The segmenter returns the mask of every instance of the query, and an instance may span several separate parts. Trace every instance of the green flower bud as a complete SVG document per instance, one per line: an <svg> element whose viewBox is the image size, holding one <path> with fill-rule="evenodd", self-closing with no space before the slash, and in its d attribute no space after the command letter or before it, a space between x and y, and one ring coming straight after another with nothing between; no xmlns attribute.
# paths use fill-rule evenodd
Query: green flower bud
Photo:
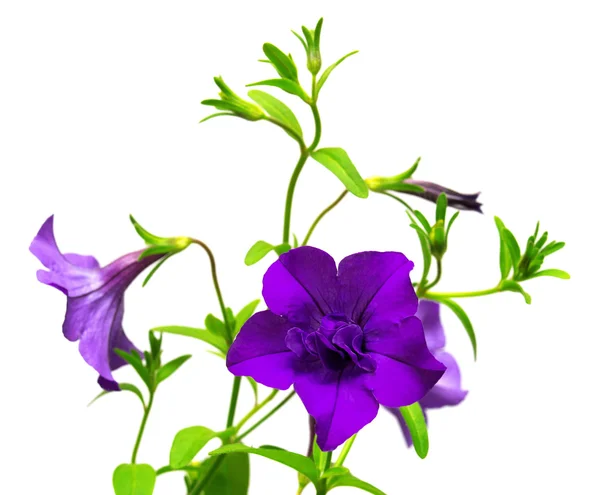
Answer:
<svg viewBox="0 0 600 495"><path fill-rule="evenodd" d="M431 230L429 233L429 237L431 249L431 253L436 259L440 260L446 252L447 247L445 227L445 223L444 220L440 219L433 225Z"/></svg>
<svg viewBox="0 0 600 495"><path fill-rule="evenodd" d="M260 107L253 103L245 100L240 97L229 88L221 77L215 77L214 80L220 90L219 95L220 99L210 99L202 101L201 104L212 106L219 110L223 110L227 114L234 115L252 121L256 121L265 118L265 114Z"/></svg>

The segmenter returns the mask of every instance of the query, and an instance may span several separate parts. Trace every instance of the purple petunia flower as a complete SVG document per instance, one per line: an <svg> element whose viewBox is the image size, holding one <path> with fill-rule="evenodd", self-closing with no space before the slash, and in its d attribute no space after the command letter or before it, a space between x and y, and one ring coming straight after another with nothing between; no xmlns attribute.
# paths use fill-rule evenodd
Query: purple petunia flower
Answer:
<svg viewBox="0 0 600 495"><path fill-rule="evenodd" d="M111 372L127 363L113 351L116 347L128 353L136 347L125 335L122 325L124 310L124 292L134 279L146 268L159 259L162 255L152 256L139 260L142 251L132 252L101 268L94 257L75 254L62 254L56 243L53 230L53 215L45 222L31 244L30 250L49 271L38 270L37 277L40 282L55 287L67 295L67 309L62 331L69 341L79 341L79 350L85 361L99 373L98 383L106 390L120 390L114 379Z"/></svg>
<svg viewBox="0 0 600 495"><path fill-rule="evenodd" d="M432 409L457 405L463 401L468 392L461 388L461 379L459 367L453 356L444 350L446 342L444 331L440 317L440 307L439 303L427 300L420 300L417 315L422 320L427 345L432 354L447 367L445 374L427 394L419 401L425 415L427 409ZM408 446L412 446L412 440L407 425L397 408L389 410L397 418Z"/></svg>
<svg viewBox="0 0 600 495"><path fill-rule="evenodd" d="M325 252L312 247L300 247L282 255L267 271L263 280L263 296L269 310L257 313L245 323L227 355L227 367L236 376L252 376L256 381L273 388L286 389L293 385L309 414L315 418L318 445L325 451L333 450L375 418L380 404L390 407L398 407L419 401L444 374L445 366L433 357L427 347L421 322L415 315L418 303L409 275L413 265L403 254L394 252L366 252L354 254L342 260L337 269L334 260Z"/></svg>

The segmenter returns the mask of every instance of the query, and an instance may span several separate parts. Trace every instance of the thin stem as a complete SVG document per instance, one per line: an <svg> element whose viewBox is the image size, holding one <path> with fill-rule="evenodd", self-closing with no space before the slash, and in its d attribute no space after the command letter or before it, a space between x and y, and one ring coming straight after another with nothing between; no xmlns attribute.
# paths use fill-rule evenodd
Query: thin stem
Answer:
<svg viewBox="0 0 600 495"><path fill-rule="evenodd" d="M301 154L292 174L287 192L284 215L283 238L283 243L289 243L290 237L290 227L293 196L298 178L308 158L308 153L305 149Z"/></svg>
<svg viewBox="0 0 600 495"><path fill-rule="evenodd" d="M354 434L350 439L346 441L343 447L339 457L335 463L335 466L342 466L346 459L351 449L356 438L357 434Z"/></svg>
<svg viewBox="0 0 600 495"><path fill-rule="evenodd" d="M154 392L150 391L148 405L144 408L144 412L141 424L138 433L132 454L131 460L131 464L135 464L136 462L138 452L143 435L146 425L150 411L151 410L154 398Z"/></svg>
<svg viewBox="0 0 600 495"><path fill-rule="evenodd" d="M193 238L193 242L203 248L207 254L209 258L213 283L220 307L229 342L231 344L233 340L233 332L230 326L230 323L226 313L226 308L218 280L215 257L209 247L203 242Z"/></svg>
<svg viewBox="0 0 600 495"><path fill-rule="evenodd" d="M333 451L330 451L326 453L326 460L325 464L324 471L326 471L331 467L331 463L332 459Z"/></svg>
<svg viewBox="0 0 600 495"><path fill-rule="evenodd" d="M427 291L433 287L440 281L442 274L442 264L441 259L437 258L436 259L436 269L437 271L435 279L428 285L424 287L419 287L418 291L417 289L417 293L420 297L421 296L427 292Z"/></svg>
<svg viewBox="0 0 600 495"><path fill-rule="evenodd" d="M438 299L455 298L476 297L494 294L502 291L499 287L495 287L489 289L476 291L466 292L457 292L437 293L433 293L427 292L422 296L426 299L431 299L433 300Z"/></svg>
<svg viewBox="0 0 600 495"><path fill-rule="evenodd" d="M399 202L404 206L412 213L414 214L414 211L412 207L407 203L403 200L397 196L386 191L377 191L378 193L389 197Z"/></svg>
<svg viewBox="0 0 600 495"><path fill-rule="evenodd" d="M348 192L347 190L344 190L339 197L319 214L311 226L304 240L301 245L306 246L313 232L317 226L324 216L332 210L341 202Z"/></svg>
<svg viewBox="0 0 600 495"><path fill-rule="evenodd" d="M241 377L236 376L234 378L231 396L228 415L227 421L226 428L230 428L233 424L235 418L235 414L239 393L241 381Z"/></svg>
<svg viewBox="0 0 600 495"><path fill-rule="evenodd" d="M280 392L275 388L263 401L253 407L250 411L236 426L236 431L239 431L249 419L250 419L270 402L272 401L275 396Z"/></svg>
<svg viewBox="0 0 600 495"><path fill-rule="evenodd" d="M204 489L211 480L218 470L223 462L226 455L221 455L215 461L212 465L207 473L202 480L196 483L191 489L188 495L200 495Z"/></svg>
<svg viewBox="0 0 600 495"><path fill-rule="evenodd" d="M248 435L262 424L272 416L288 402L295 394L295 392L292 392L286 396L277 406L268 413L255 424L243 433L237 437L236 441L240 441Z"/></svg>

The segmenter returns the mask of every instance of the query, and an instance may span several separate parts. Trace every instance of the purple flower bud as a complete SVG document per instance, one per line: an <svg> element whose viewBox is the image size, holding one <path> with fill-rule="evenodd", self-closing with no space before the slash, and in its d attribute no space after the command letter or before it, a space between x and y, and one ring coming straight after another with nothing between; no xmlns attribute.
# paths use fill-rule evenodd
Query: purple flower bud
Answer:
<svg viewBox="0 0 600 495"><path fill-rule="evenodd" d="M431 182L412 179L405 179L403 183L418 186L424 190L419 192L410 190L402 190L403 193L414 195L435 203L441 193L445 193L448 200L448 206L461 210L467 210L476 211L482 214L481 205L478 201L478 197L480 193L470 194L463 194L453 190Z"/></svg>

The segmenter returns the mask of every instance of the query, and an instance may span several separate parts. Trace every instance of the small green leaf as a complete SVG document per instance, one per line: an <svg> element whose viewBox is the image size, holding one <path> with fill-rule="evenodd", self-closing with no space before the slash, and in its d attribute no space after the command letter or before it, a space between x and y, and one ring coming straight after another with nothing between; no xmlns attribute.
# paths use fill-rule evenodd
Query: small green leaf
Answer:
<svg viewBox="0 0 600 495"><path fill-rule="evenodd" d="M150 280L161 266L175 253L170 253L162 259L154 266L148 275L147 275L142 284L142 287L145 287Z"/></svg>
<svg viewBox="0 0 600 495"><path fill-rule="evenodd" d="M344 149L340 148L323 148L313 152L311 156L338 177L338 178L350 192L360 198L364 198L368 197L369 190L365 182L352 162Z"/></svg>
<svg viewBox="0 0 600 495"><path fill-rule="evenodd" d="M463 325L467 333L471 343L473 349L474 355L475 360L477 356L477 342L475 332L473 327L466 313L459 304L454 301L454 300L442 298L432 297L426 296L430 299L441 303L445 305L452 310L459 319Z"/></svg>
<svg viewBox="0 0 600 495"><path fill-rule="evenodd" d="M143 251L140 255L139 260L142 260L148 257L163 254L172 253L176 250L173 246L165 245L155 245L157 246L152 246Z"/></svg>
<svg viewBox="0 0 600 495"><path fill-rule="evenodd" d="M350 487L355 487L374 495L386 495L385 493L374 486L368 483L357 478L350 474L346 474L338 477L331 478L328 484L328 489L330 490L337 487L341 487L345 486Z"/></svg>
<svg viewBox="0 0 600 495"><path fill-rule="evenodd" d="M350 473L349 469L343 466L333 466L328 469L322 474L322 478L327 478L346 475Z"/></svg>
<svg viewBox="0 0 600 495"><path fill-rule="evenodd" d="M500 261L501 279L503 280L507 278L510 272L511 266L511 258L507 243L504 239L502 233L505 228L503 223L500 218L496 216L494 219L496 224L500 239L500 252L499 256Z"/></svg>
<svg viewBox="0 0 600 495"><path fill-rule="evenodd" d="M240 330L244 324L254 313L257 307L261 300L259 299L253 301L248 304L241 310L237 314L235 318L235 326L234 333L237 334Z"/></svg>
<svg viewBox="0 0 600 495"><path fill-rule="evenodd" d="M183 355L167 363L158 370L157 375L157 383L160 383L168 378L184 364L187 360L191 358L191 355Z"/></svg>
<svg viewBox="0 0 600 495"><path fill-rule="evenodd" d="M256 263L266 256L268 253L274 249L273 245L264 241L260 240L255 243L249 250L246 255L244 260L246 265L250 266Z"/></svg>
<svg viewBox="0 0 600 495"><path fill-rule="evenodd" d="M126 383L119 383L119 387L120 387L122 391L125 391L133 393L139 398L144 408L145 408L145 401L142 393L139 389L139 388L132 384Z"/></svg>
<svg viewBox="0 0 600 495"><path fill-rule="evenodd" d="M570 275L566 272L562 270L558 269L546 269L533 274L530 278L534 278L542 276L549 276L558 278L563 279L565 280L570 279Z"/></svg>
<svg viewBox="0 0 600 495"><path fill-rule="evenodd" d="M426 421L421 407L419 403L416 402L408 406L400 407L399 410L408 428L412 438L415 451L420 458L423 459L427 456L429 448L429 441Z"/></svg>
<svg viewBox="0 0 600 495"><path fill-rule="evenodd" d="M354 54L358 53L358 50L351 52L344 56L325 70L319 79L317 85L317 94L319 93L322 87L327 80L333 70L339 65L346 59Z"/></svg>
<svg viewBox="0 0 600 495"><path fill-rule="evenodd" d="M278 245L273 248L276 253L280 256L285 253L291 250L291 245L288 243L283 243Z"/></svg>
<svg viewBox="0 0 600 495"><path fill-rule="evenodd" d="M281 77L295 81L298 81L298 76L297 69L292 59L278 48L270 43L265 43L263 46L263 51L269 60L273 65Z"/></svg>
<svg viewBox="0 0 600 495"><path fill-rule="evenodd" d="M156 473L152 467L146 464L122 464L116 468L113 474L113 484L115 495L152 495L154 489L156 478Z"/></svg>
<svg viewBox="0 0 600 495"><path fill-rule="evenodd" d="M275 97L265 92L258 90L252 90L248 92L248 96L262 107L270 116L286 126L290 129L298 136L302 138L303 134L302 129L295 115L291 109L281 101Z"/></svg>
<svg viewBox="0 0 600 495"><path fill-rule="evenodd" d="M540 251L540 255L547 256L561 249L565 246L565 242L557 242L553 241L550 243Z"/></svg>
<svg viewBox="0 0 600 495"><path fill-rule="evenodd" d="M252 83L247 85L247 87L260 86L270 86L279 88L288 93L299 97L306 102L311 102L309 97L298 83L289 79L270 79Z"/></svg>
<svg viewBox="0 0 600 495"><path fill-rule="evenodd" d="M212 333L213 335L218 336L224 338L226 335L226 328L224 322L212 314L208 314L205 319L205 325L208 331Z"/></svg>
<svg viewBox="0 0 600 495"><path fill-rule="evenodd" d="M293 235L293 240L294 238L293 247L293 248L297 248L299 244L299 242L297 237L294 233Z"/></svg>
<svg viewBox="0 0 600 495"><path fill-rule="evenodd" d="M511 231L506 228L502 229L502 237L506 244L508 248L512 262L514 273L515 276L518 272L518 267L520 260L520 249L517 241Z"/></svg>
<svg viewBox="0 0 600 495"><path fill-rule="evenodd" d="M228 112L219 112L212 114L200 120L199 123L202 123L214 118L222 116L231 116L235 117L236 116L234 113Z"/></svg>
<svg viewBox="0 0 600 495"><path fill-rule="evenodd" d="M132 214L130 216L130 220L139 236L149 245L159 245L164 243L165 239L158 236L152 234L142 227L135 219Z"/></svg>
<svg viewBox="0 0 600 495"><path fill-rule="evenodd" d="M504 291L508 291L515 292L522 294L527 304L531 304L531 296L524 290L520 284L512 280L505 280L500 283L500 290Z"/></svg>
<svg viewBox="0 0 600 495"><path fill-rule="evenodd" d="M174 469L179 469L187 466L207 443L219 434L208 428L201 426L194 426L183 429L176 434L171 447L169 464Z"/></svg>
<svg viewBox="0 0 600 495"><path fill-rule="evenodd" d="M426 218L420 211L416 210L413 210L415 215L424 227L427 234L431 231L431 226L427 219Z"/></svg>
<svg viewBox="0 0 600 495"><path fill-rule="evenodd" d="M288 466L303 474L316 484L319 478L319 473L313 460L305 456L282 449L264 446L257 448L249 447L240 443L235 444L229 444L209 453L210 456L228 454L236 452L240 452L259 455L270 459Z"/></svg>
<svg viewBox="0 0 600 495"><path fill-rule="evenodd" d="M150 378L149 373L147 369L143 364L140 357L134 349L130 354L120 349L114 349L114 352L132 366L146 385L150 388L151 386Z"/></svg>
<svg viewBox="0 0 600 495"><path fill-rule="evenodd" d="M226 341L220 336L214 334L204 329L182 326L165 326L161 327L152 328L152 331L163 333L168 333L176 335L180 335L194 338L206 342L224 353L228 352L228 347Z"/></svg>
<svg viewBox="0 0 600 495"><path fill-rule="evenodd" d="M447 205L447 197L445 193L441 193L438 197L436 203L436 222L445 221Z"/></svg>
<svg viewBox="0 0 600 495"><path fill-rule="evenodd" d="M325 469L327 461L327 455L322 451L317 443L316 435L313 441L313 445L312 458L319 472L319 473L323 473Z"/></svg>
<svg viewBox="0 0 600 495"><path fill-rule="evenodd" d="M456 211L453 215L448 223L447 229L446 232L446 238L448 238L451 227L454 222L458 216L460 212L458 211Z"/></svg>
<svg viewBox="0 0 600 495"><path fill-rule="evenodd" d="M389 185L389 189L399 192L413 193L418 194L424 192L424 188L418 185L406 183L397 183L399 184Z"/></svg>

